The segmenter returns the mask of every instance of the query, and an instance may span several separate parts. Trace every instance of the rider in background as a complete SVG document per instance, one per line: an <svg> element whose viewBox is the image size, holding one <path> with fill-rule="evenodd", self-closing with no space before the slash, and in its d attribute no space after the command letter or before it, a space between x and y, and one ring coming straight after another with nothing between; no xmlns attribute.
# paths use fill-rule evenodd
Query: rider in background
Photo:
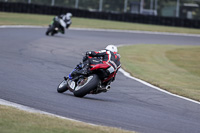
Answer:
<svg viewBox="0 0 200 133"><path fill-rule="evenodd" d="M53 22L56 21L58 21L59 18L60 24L60 29L62 34L66 33L65 32L65 28L68 29L72 22L71 21L72 14L71 13L68 13L64 14L54 17Z"/></svg>
<svg viewBox="0 0 200 133"><path fill-rule="evenodd" d="M68 29L72 22L71 21L72 14L70 13L65 13L67 14L63 14L59 16L66 24L66 27L64 28Z"/></svg>

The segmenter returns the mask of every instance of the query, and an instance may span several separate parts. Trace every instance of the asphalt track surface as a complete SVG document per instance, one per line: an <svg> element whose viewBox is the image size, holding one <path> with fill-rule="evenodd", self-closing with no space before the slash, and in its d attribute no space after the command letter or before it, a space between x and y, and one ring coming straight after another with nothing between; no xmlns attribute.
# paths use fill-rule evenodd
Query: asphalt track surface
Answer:
<svg viewBox="0 0 200 133"><path fill-rule="evenodd" d="M71 92L66 92L62 94L57 93L56 89L58 84L62 81L63 77L69 73L82 58L82 54L89 50L99 50L103 48L108 44L114 44L118 45L127 44L157 44L194 45L200 45L200 37L193 37L165 35L160 35L137 33L111 32L79 30L68 30L65 35L58 34L53 37L44 35L46 28L0 28L0 99L3 99L20 104L48 112L86 122L102 125L110 126L130 130L146 133L200 133L200 105L159 91L126 77L122 73L118 73L116 80L112 85L111 90L106 93L102 93L98 95L88 95L83 98L74 97Z"/></svg>

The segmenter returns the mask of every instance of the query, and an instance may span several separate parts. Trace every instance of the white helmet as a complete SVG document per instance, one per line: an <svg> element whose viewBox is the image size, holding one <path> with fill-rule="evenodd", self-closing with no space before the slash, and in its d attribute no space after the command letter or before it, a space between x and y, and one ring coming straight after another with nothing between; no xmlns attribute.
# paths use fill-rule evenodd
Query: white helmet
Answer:
<svg viewBox="0 0 200 133"><path fill-rule="evenodd" d="M66 17L67 19L71 19L72 15L71 13L66 13Z"/></svg>
<svg viewBox="0 0 200 133"><path fill-rule="evenodd" d="M113 52L118 52L118 50L116 46L112 45L108 45L105 49Z"/></svg>

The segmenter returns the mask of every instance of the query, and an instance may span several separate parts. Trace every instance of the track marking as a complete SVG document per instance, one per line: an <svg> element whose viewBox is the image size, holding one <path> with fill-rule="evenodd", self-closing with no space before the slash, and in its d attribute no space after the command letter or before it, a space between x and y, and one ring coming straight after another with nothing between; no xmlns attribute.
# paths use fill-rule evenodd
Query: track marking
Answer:
<svg viewBox="0 0 200 133"><path fill-rule="evenodd" d="M130 33L145 34L149 34L153 35L151 34L160 35L170 35L175 36L173 35L178 36L185 36L196 37L200 37L200 34L193 34L181 33L177 33L163 32L159 32L145 31L130 30L122 30L108 29L97 29L93 28L95 29L91 28L71 28L69 29L77 30L81 30L94 31L98 31L111 32L115 32Z"/></svg>
<svg viewBox="0 0 200 133"><path fill-rule="evenodd" d="M147 86L162 92L176 97L189 101L195 103L200 104L200 102L194 100L181 96L174 94L170 92L164 90L149 83L140 79L136 78L131 76L130 73L129 73L125 71L121 68L118 70L127 77L137 81Z"/></svg>
<svg viewBox="0 0 200 133"><path fill-rule="evenodd" d="M200 37L200 34L193 34L181 33L177 33L163 32L159 32L145 31L129 30L121 30L109 29L105 29L89 28L71 28L68 30L74 30L89 31L96 31L111 32L115 32L130 33L145 34L163 35L184 36L196 37ZM1 25L0 28L47 28L47 26L39 26L23 25Z"/></svg>
<svg viewBox="0 0 200 133"><path fill-rule="evenodd" d="M43 114L59 118L72 121L76 122L80 122L88 124L94 126L100 126L102 125L98 125L94 124L81 121L65 117L58 115L57 115L43 111L33 108L19 104L8 101L1 99L0 100L0 105L4 105L13 107L18 109L32 113L36 113Z"/></svg>

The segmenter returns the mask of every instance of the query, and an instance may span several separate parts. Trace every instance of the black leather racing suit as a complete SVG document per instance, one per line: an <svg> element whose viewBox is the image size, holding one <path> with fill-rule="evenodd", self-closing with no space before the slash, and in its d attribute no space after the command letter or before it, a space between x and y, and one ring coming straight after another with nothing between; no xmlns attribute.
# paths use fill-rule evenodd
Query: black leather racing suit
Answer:
<svg viewBox="0 0 200 133"><path fill-rule="evenodd" d="M120 55L118 53L109 51L110 50L102 50L100 51L92 51L85 53L88 55L92 57L98 57L94 59L96 60L91 60L90 63L93 64L99 64L104 63L102 64L107 64L115 69L113 70L116 71L116 74L118 70L121 66L120 59ZM113 82L115 78L113 78L112 80Z"/></svg>

